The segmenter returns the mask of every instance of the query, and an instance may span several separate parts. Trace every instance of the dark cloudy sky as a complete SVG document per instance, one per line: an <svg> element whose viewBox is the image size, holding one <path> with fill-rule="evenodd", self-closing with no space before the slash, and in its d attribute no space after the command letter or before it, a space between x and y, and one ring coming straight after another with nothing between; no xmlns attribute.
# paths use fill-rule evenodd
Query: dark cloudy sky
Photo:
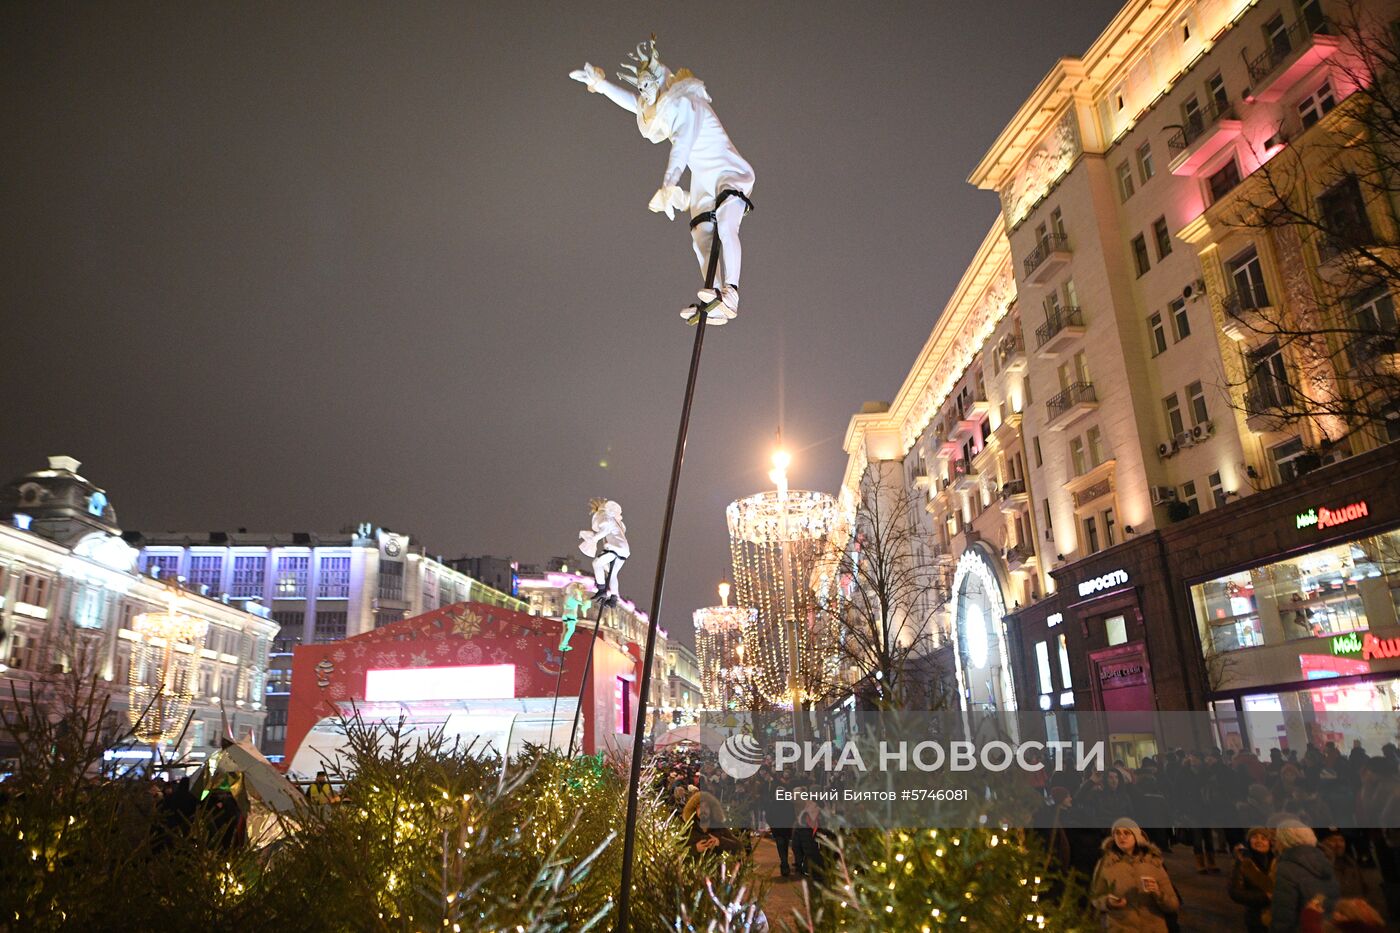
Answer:
<svg viewBox="0 0 1400 933"><path fill-rule="evenodd" d="M953 2L900 3L7 3L0 7L0 398L0 478L39 468L49 453L70 453L111 496L124 528L330 530L365 520L412 533L435 553L493 553L534 561L572 548L592 495L623 503L634 555L622 578L625 593L647 605L692 332L676 316L699 283L684 225L646 212L668 152L641 139L632 117L565 77L586 59L613 72L626 51L654 30L666 63L691 68L706 82L729 133L756 169L755 212L744 224L743 308L736 323L707 333L661 622L677 633L729 572L724 505L767 486L767 457L778 426L795 455L793 486L835 491L846 459L839 445L849 417L867 399L890 399L997 209L995 196L964 183L970 169L1057 56L1081 53L1119 8L1114 0Z"/></svg>

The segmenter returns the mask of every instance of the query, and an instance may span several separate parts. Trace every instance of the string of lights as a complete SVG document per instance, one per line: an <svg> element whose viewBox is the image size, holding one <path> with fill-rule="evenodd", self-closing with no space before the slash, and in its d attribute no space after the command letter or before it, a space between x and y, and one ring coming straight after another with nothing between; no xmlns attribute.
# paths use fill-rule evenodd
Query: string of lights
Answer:
<svg viewBox="0 0 1400 933"><path fill-rule="evenodd" d="M128 713L135 735L140 741L153 744L174 741L183 729L195 697L199 653L208 629L208 623L179 612L173 598L167 611L141 613L133 621L133 631L139 637L133 646L129 677L129 698Z"/></svg>

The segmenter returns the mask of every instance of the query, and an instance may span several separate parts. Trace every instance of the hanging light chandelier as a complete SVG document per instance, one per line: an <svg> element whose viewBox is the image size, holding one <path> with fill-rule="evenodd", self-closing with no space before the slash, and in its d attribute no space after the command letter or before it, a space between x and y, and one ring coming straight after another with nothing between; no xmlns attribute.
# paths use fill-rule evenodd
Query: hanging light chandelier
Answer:
<svg viewBox="0 0 1400 933"><path fill-rule="evenodd" d="M819 596L832 583L834 563L831 542L842 515L836 499L823 493L788 489L786 471L790 458L781 450L773 457L774 469L769 475L778 488L732 502L726 510L738 603L755 611L743 624L743 645L753 687L770 703L787 708L822 698L836 681L839 665L839 627L826 611Z"/></svg>
<svg viewBox="0 0 1400 933"><path fill-rule="evenodd" d="M140 741L152 744L167 743L178 739L194 702L200 652L209 624L180 612L173 597L167 611L141 613L133 621L133 630L139 639L133 644L130 669L128 714L136 736Z"/></svg>
<svg viewBox="0 0 1400 933"><path fill-rule="evenodd" d="M729 606L730 585L726 582L719 585L721 605L697 610L692 614L696 631L696 644L706 708L713 710L732 710L746 707L741 670L743 666L743 631L752 621L755 609Z"/></svg>

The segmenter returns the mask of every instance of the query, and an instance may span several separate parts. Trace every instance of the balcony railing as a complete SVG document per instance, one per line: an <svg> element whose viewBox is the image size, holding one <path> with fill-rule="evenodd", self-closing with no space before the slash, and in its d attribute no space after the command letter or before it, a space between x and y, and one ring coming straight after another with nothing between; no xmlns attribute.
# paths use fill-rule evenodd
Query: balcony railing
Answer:
<svg viewBox="0 0 1400 933"><path fill-rule="evenodd" d="M1032 252L1024 259L1023 263L1026 275L1031 276L1040 265L1055 252L1070 252L1069 240L1065 235L1054 233L1041 237L1040 242Z"/></svg>
<svg viewBox="0 0 1400 933"><path fill-rule="evenodd" d="M1234 106L1231 102L1212 99L1207 101L1205 108L1192 113L1186 120L1185 124L1178 128L1168 139L1168 147L1173 156L1185 150L1197 141L1222 119L1235 119Z"/></svg>
<svg viewBox="0 0 1400 933"><path fill-rule="evenodd" d="M1001 339L996 348L995 357L998 369L1007 369L1010 362L1023 355L1025 349L1023 336L1019 333L1011 333Z"/></svg>
<svg viewBox="0 0 1400 933"><path fill-rule="evenodd" d="M1024 479L1014 479L1007 482L1001 486L999 493L1000 499L1005 500L1015 496L1026 494L1026 484Z"/></svg>
<svg viewBox="0 0 1400 933"><path fill-rule="evenodd" d="M1042 347L1068 326L1082 327L1083 323L1081 310L1078 306L1058 307L1047 311L1046 323L1036 329L1038 347Z"/></svg>
<svg viewBox="0 0 1400 933"><path fill-rule="evenodd" d="M1262 53L1249 61L1248 66L1251 82L1256 85L1262 84L1283 63L1298 50L1307 46L1314 35L1327 35L1330 30L1328 22L1324 19L1317 19L1314 23L1295 22L1286 29L1270 38L1268 48Z"/></svg>
<svg viewBox="0 0 1400 933"><path fill-rule="evenodd" d="M1286 408L1293 403L1291 389L1287 383L1273 377L1255 380L1246 392L1245 405L1247 414L1252 415L1276 411Z"/></svg>
<svg viewBox="0 0 1400 933"><path fill-rule="evenodd" d="M1076 405L1084 403L1098 403L1093 384L1089 382L1077 382L1071 384L1061 392L1047 401L1047 417L1049 421L1053 421L1063 415Z"/></svg>
<svg viewBox="0 0 1400 933"><path fill-rule="evenodd" d="M1268 295L1262 287L1255 287L1242 290L1231 291L1225 296L1224 303L1226 313L1232 318L1241 319L1245 317L1251 312L1257 312L1270 306Z"/></svg>

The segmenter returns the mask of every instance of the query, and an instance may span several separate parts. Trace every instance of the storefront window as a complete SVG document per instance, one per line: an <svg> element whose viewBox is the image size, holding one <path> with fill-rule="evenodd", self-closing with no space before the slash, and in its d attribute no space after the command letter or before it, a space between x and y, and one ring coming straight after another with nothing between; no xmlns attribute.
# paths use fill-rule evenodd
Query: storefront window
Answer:
<svg viewBox="0 0 1400 933"><path fill-rule="evenodd" d="M1222 577L1192 587L1193 602L1205 649L1216 654L1310 638L1321 638L1395 626L1400 602L1400 532L1391 532L1326 548L1284 561Z"/></svg>
<svg viewBox="0 0 1400 933"><path fill-rule="evenodd" d="M1340 748L1349 749L1353 741L1358 741L1372 754L1395 740L1393 720L1367 714L1400 712L1400 678L1381 681L1335 685L1320 685L1306 690L1259 694L1242 698L1242 706L1247 717L1252 745L1265 755L1272 748L1303 748L1310 744L1321 747L1327 742L1335 742Z"/></svg>

